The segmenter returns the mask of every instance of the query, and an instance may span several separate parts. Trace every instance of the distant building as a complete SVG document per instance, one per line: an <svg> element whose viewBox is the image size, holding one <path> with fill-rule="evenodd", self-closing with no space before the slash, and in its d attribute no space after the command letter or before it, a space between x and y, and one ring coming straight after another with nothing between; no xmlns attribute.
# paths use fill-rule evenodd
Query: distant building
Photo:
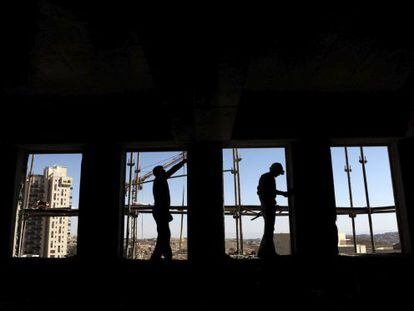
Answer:
<svg viewBox="0 0 414 311"><path fill-rule="evenodd" d="M26 222L22 244L22 249L21 256L32 257L38 256L42 257L59 258L66 257L68 252L69 221L68 217L30 217ZM59 166L54 166L50 167L46 167L43 175L35 175L31 177L30 194L27 202L23 197L23 206L27 205L27 208L36 208L36 202L40 200L48 203L50 208L71 208L72 190L72 178L67 176L67 168ZM26 190L30 181L27 180L25 187Z"/></svg>
<svg viewBox="0 0 414 311"><path fill-rule="evenodd" d="M340 254L355 254L354 243L350 240L352 239L347 238L345 233L338 233L338 249ZM366 245L361 244L357 244L356 247L356 253L359 254L363 254L367 253Z"/></svg>

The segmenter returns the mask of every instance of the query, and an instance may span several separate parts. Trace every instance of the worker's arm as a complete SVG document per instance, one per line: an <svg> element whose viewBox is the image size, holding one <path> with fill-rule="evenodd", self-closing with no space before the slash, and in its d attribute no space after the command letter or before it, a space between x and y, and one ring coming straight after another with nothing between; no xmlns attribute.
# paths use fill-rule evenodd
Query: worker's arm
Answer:
<svg viewBox="0 0 414 311"><path fill-rule="evenodd" d="M281 195L285 197L288 197L289 193L288 191L280 191L276 189L276 193L277 195Z"/></svg>
<svg viewBox="0 0 414 311"><path fill-rule="evenodd" d="M187 163L187 159L185 159L179 163L175 165L166 172L166 178L169 178L175 173L186 163Z"/></svg>

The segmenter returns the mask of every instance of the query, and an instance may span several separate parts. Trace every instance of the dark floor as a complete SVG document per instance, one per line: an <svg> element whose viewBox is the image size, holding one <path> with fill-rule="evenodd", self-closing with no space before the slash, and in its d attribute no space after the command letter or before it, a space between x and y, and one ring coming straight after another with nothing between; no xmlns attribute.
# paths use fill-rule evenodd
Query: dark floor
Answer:
<svg viewBox="0 0 414 311"><path fill-rule="evenodd" d="M138 309L143 306L162 307L185 310L197 310L201 308L219 308L223 307L248 309L274 305L275 311L279 307L319 306L334 310L365 307L371 310L387 306L392 307L402 306L412 298L412 284L406 281L413 277L412 257L389 256L387 257L347 258L343 257L327 260L302 259L291 257L281 257L271 262L251 261L230 261L219 264L193 265L187 262L179 262L154 264L147 262L121 262L108 266L99 265L99 261L86 265L76 262L13 262L7 271L1 271L3 284L8 284L8 288L3 288L0 298L2 310L20 307L32 310L38 307L48 310L71 310L81 307L109 307L113 309L128 310Z"/></svg>

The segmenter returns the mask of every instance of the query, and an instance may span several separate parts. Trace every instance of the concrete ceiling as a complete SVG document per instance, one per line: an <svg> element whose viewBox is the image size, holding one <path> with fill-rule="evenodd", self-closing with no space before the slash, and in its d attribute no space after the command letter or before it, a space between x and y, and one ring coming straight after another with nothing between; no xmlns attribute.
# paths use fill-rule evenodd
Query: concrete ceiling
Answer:
<svg viewBox="0 0 414 311"><path fill-rule="evenodd" d="M255 106L253 93L365 93L369 94L387 92L411 96L414 70L414 50L411 20L408 13L401 8L368 10L359 9L329 12L316 10L306 11L260 11L247 10L240 14L183 14L162 14L157 11L143 11L131 4L69 4L63 1L33 1L24 12L16 6L13 12L25 19L16 22L12 13L6 53L3 92L13 96L50 96L119 95L145 93L153 93L159 96L161 105L172 121L174 135L179 139L231 139L240 104Z"/></svg>

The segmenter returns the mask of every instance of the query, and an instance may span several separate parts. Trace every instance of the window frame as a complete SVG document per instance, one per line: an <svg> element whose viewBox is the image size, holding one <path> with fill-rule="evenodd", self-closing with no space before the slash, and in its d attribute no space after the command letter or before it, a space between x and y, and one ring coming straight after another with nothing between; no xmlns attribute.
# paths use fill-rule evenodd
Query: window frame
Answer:
<svg viewBox="0 0 414 311"><path fill-rule="evenodd" d="M15 239L15 235L17 215L17 207L20 191L20 185L27 171L29 156L32 154L38 155L55 154L81 154L82 156L80 171L79 190L78 215L78 219L80 218L81 210L83 205L81 192L83 180L85 177L83 173L83 166L82 162L85 155L85 150L86 144L69 144L53 143L49 144L43 143L29 144L16 144L17 154L17 158L15 172L13 197L12 204L11 227L8 256L10 260L18 262L22 261L27 262L40 262L44 261L61 262L68 262L75 261L79 253L79 226L78 228L76 256L62 258L54 257L22 257L14 256Z"/></svg>
<svg viewBox="0 0 414 311"><path fill-rule="evenodd" d="M120 165L121 171L120 197L119 200L120 204L118 207L120 217L119 234L118 242L119 241L120 258L121 260L133 263L150 262L146 259L137 259L127 258L125 253L124 244L125 235L124 234L126 226L125 225L125 212L122 207L123 206L126 193L126 183L128 155L130 153L143 152L186 152L188 158L189 156L190 145L187 143L179 144L168 142L159 141L151 142L139 142L135 141L122 144L121 149L121 161ZM189 190L188 183L188 177L186 185L187 189L186 193L187 209L187 218L186 225L188 229L188 222L189 224L188 213ZM187 259L183 260L179 260L173 259L173 261L188 262L189 255L187 247ZM188 236L187 238L187 244L188 242Z"/></svg>
<svg viewBox="0 0 414 311"><path fill-rule="evenodd" d="M286 183L288 189L293 189L292 162L292 149L291 144L297 140L295 139L281 139L277 140L232 140L222 145L222 150L234 148L243 149L278 148L284 148L285 157L286 165L285 169L286 173ZM288 199L288 204L289 231L290 235L290 243L291 253L288 255L283 255L283 257L289 257L293 256L297 253L296 240L296 230L295 225L296 221L294 204L292 199ZM224 212L224 199L223 201L223 214ZM224 195L224 184L223 186L223 197Z"/></svg>
<svg viewBox="0 0 414 311"><path fill-rule="evenodd" d="M406 215L407 215L407 209L403 187L401 172L399 161L397 144L398 138L388 137L390 138L380 138L355 138L333 139L332 138L330 148L339 147L383 147L387 148L390 170L392 187L394 198L398 232L401 248L401 252L397 252L389 254L381 253L359 254L361 255L355 254L357 257L361 257L365 255L372 256L381 256L381 257L389 255L398 256L403 256L407 254L411 254L412 250L409 231L409 226Z"/></svg>

